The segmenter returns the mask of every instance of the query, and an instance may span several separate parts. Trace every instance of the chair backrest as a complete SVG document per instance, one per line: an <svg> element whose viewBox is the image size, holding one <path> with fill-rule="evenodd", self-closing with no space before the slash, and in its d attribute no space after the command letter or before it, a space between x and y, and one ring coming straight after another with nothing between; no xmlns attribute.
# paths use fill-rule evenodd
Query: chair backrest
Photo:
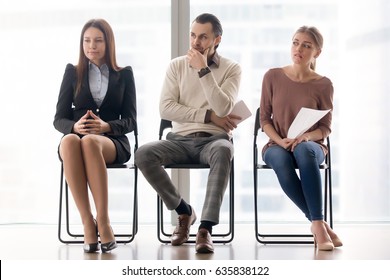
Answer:
<svg viewBox="0 0 390 280"><path fill-rule="evenodd" d="M256 113L255 122L254 131L254 135L257 136L258 132L258 131L260 128L260 123L259 116L260 108L257 108Z"/></svg>
<svg viewBox="0 0 390 280"><path fill-rule="evenodd" d="M170 128L172 128L172 122L170 120L162 119L161 118L159 133L159 140L161 140L163 136L165 129Z"/></svg>
<svg viewBox="0 0 390 280"><path fill-rule="evenodd" d="M132 133L134 138L134 143L133 145L134 155L135 153L138 148L138 130L137 123L135 123L135 125L134 129Z"/></svg>

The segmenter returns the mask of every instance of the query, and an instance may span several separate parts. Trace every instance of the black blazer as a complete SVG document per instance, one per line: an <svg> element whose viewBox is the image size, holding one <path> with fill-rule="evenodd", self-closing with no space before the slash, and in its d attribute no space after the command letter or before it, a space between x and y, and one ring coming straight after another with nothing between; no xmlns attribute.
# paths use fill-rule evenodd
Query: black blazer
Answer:
<svg viewBox="0 0 390 280"><path fill-rule="evenodd" d="M117 148L117 158L116 162L126 162L130 157L130 145L126 134L136 129L136 94L134 78L132 68L128 66L117 72L111 69L109 72L109 79L107 93L100 107L98 107L93 98L89 87L88 74L84 79L79 93L75 96L76 78L76 69L74 65L67 64L61 85L53 124L56 129L65 135L72 133L73 126L82 116L86 114L87 110L91 110L103 120L111 125L112 133L105 135L113 140Z"/></svg>

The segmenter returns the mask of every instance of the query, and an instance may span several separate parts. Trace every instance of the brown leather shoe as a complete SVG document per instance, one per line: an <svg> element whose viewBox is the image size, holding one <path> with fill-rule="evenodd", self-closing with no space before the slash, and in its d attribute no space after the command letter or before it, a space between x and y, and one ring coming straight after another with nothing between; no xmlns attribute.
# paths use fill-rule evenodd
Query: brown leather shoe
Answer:
<svg viewBox="0 0 390 280"><path fill-rule="evenodd" d="M214 252L214 248L213 243L211 239L211 236L208 230L201 228L198 232L196 238L196 252L199 253L204 253L204 254L208 253L212 253Z"/></svg>
<svg viewBox="0 0 390 280"><path fill-rule="evenodd" d="M192 214L191 216L184 214L178 216L178 222L176 227L171 237L171 245L176 246L182 245L184 243L189 239L189 234L191 225L195 224L196 219L196 215L194 209L192 209Z"/></svg>

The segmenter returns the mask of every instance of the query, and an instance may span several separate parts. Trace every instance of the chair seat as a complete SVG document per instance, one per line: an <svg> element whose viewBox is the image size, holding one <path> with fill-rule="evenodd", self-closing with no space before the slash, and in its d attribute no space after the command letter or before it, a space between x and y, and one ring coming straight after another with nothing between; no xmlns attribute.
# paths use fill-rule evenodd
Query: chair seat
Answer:
<svg viewBox="0 0 390 280"><path fill-rule="evenodd" d="M184 164L170 164L164 165L164 168L168 168L175 169L173 168L180 169L206 169L211 167L207 164L202 164L190 163L186 164L188 163Z"/></svg>
<svg viewBox="0 0 390 280"><path fill-rule="evenodd" d="M265 164L257 164L256 167L258 169L272 169L269 165ZM320 167L318 168L323 169L328 169L329 167L329 165L325 163L318 166Z"/></svg>
<svg viewBox="0 0 390 280"><path fill-rule="evenodd" d="M137 167L134 164L130 163L126 163L124 164L106 164L107 168L109 168L116 169L114 168L121 169L133 169Z"/></svg>

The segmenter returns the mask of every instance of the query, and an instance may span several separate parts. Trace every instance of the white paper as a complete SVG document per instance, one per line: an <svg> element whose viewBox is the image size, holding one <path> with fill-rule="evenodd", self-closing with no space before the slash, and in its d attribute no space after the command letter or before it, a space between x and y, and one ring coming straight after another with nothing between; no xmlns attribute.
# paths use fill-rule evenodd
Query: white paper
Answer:
<svg viewBox="0 0 390 280"><path fill-rule="evenodd" d="M234 107L230 114L236 115L241 117L241 119L240 120L234 119L234 121L236 124L236 125L240 123L251 116L252 114L248 107L247 106L244 102L244 101L241 100L237 102Z"/></svg>
<svg viewBox="0 0 390 280"><path fill-rule="evenodd" d="M294 139L300 136L304 133L311 127L327 114L330 110L319 110L311 109L303 107L299 112L295 118L288 131L288 133L287 138Z"/></svg>

